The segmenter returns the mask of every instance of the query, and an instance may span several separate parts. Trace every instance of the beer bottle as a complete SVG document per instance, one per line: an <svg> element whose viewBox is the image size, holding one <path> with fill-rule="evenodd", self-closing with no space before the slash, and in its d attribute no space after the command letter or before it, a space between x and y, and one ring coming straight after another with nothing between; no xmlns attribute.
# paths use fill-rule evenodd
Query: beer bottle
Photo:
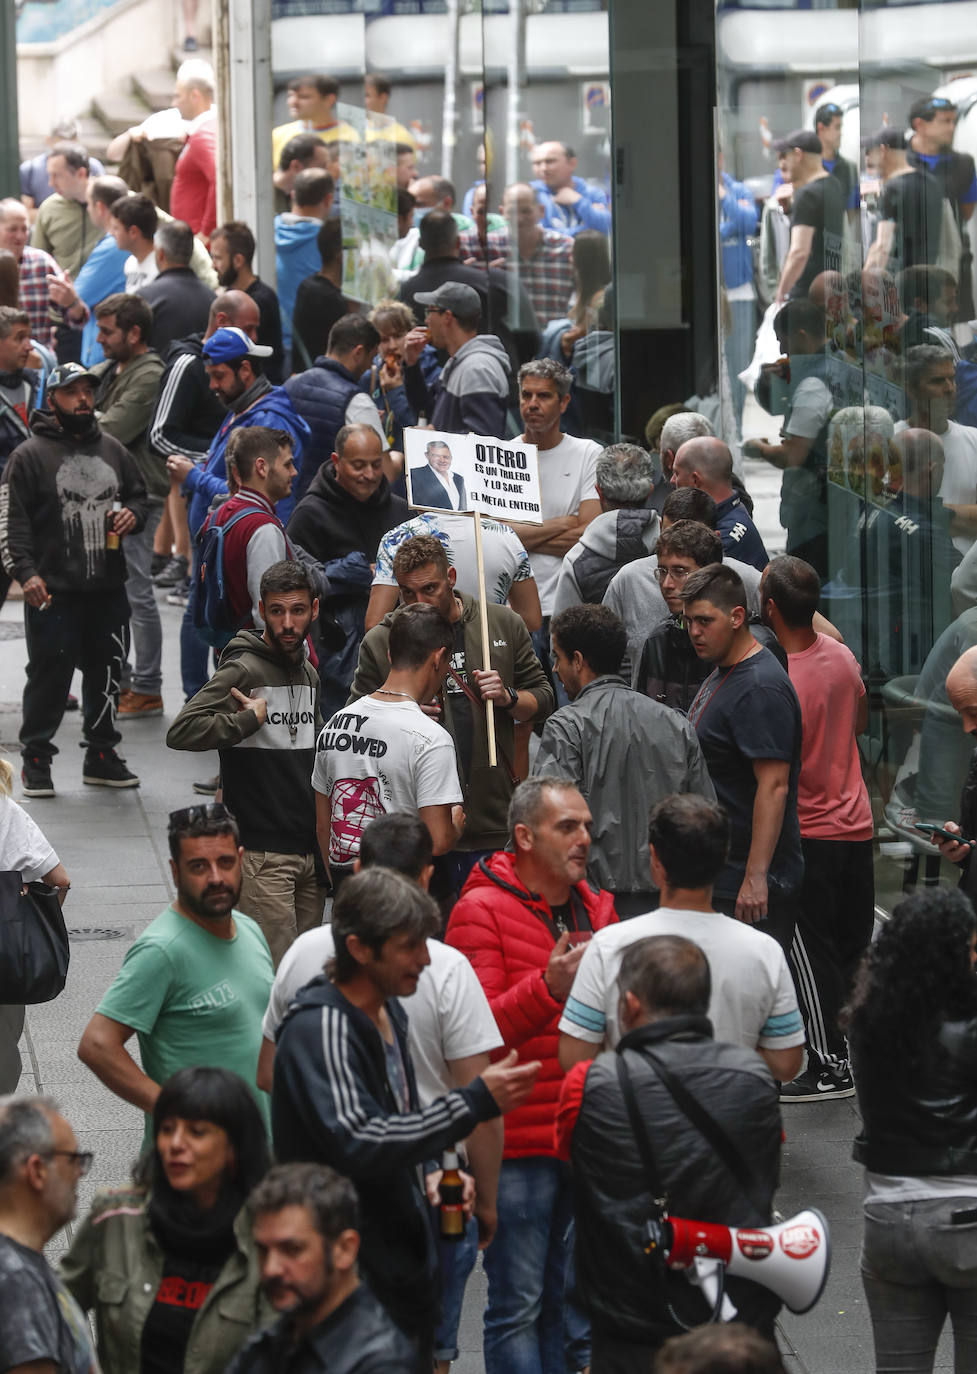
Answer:
<svg viewBox="0 0 977 1374"><path fill-rule="evenodd" d="M443 1240L453 1242L461 1241L465 1233L465 1220L463 1206L464 1183L459 1168L459 1156L455 1150L445 1150L442 1162L443 1174L440 1185L440 1235Z"/></svg>
<svg viewBox="0 0 977 1374"><path fill-rule="evenodd" d="M117 500L112 503L112 511L107 523L107 529L105 543L105 549L111 551L120 549L120 537L114 528L114 523L115 515L121 511L121 502Z"/></svg>

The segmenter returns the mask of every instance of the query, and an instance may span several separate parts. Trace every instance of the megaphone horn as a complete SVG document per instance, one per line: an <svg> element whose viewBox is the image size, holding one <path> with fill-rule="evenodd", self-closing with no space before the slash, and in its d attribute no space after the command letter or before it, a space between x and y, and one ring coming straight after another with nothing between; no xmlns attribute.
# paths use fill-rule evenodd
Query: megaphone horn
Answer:
<svg viewBox="0 0 977 1374"><path fill-rule="evenodd" d="M761 1228L735 1228L669 1216L665 1224L671 1235L666 1237L665 1258L669 1268L689 1268L697 1258L713 1258L722 1262L729 1274L750 1279L775 1292L792 1312L800 1314L809 1311L821 1296L830 1269L830 1242L828 1224L822 1213L815 1209L806 1209L783 1223Z"/></svg>

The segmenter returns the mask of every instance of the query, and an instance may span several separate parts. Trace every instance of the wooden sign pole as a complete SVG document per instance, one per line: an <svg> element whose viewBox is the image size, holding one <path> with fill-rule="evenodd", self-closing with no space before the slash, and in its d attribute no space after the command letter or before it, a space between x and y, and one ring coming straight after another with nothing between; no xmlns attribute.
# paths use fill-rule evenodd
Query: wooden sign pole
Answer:
<svg viewBox="0 0 977 1374"><path fill-rule="evenodd" d="M481 635L482 662L484 671L491 671L490 648L490 636L487 611L487 600L483 553L481 514L476 510L472 512L474 525ZM497 756L494 711L494 701L488 700L484 702L487 738L488 764L493 767L497 766Z"/></svg>

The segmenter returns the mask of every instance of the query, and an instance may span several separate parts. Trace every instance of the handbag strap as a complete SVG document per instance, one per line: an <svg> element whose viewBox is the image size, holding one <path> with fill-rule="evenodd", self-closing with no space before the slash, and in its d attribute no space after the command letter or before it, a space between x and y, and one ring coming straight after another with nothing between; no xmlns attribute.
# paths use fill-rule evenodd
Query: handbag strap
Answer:
<svg viewBox="0 0 977 1374"><path fill-rule="evenodd" d="M653 1051L643 1047L641 1053L651 1061L662 1083L680 1109L700 1132L735 1179L746 1197L762 1216L769 1213L769 1203L761 1201L754 1192L756 1181L755 1175L724 1130L659 1058Z"/></svg>
<svg viewBox="0 0 977 1374"><path fill-rule="evenodd" d="M476 694L455 669L449 665L448 674L472 704L476 705L485 715L487 706L480 696ZM503 747L497 743L497 749L507 773L508 779L513 786L519 785L520 779L516 774L511 760Z"/></svg>
<svg viewBox="0 0 977 1374"><path fill-rule="evenodd" d="M617 1075L632 1130L643 1165L649 1189L654 1199L664 1207L666 1196L655 1161L654 1154L644 1121L640 1113L632 1081L622 1053L618 1052L615 1056Z"/></svg>

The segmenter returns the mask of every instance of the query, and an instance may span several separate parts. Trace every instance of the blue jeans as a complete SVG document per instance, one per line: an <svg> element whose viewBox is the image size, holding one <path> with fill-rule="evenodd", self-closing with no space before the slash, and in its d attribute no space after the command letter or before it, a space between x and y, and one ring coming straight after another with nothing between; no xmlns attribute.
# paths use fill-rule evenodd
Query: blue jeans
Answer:
<svg viewBox="0 0 977 1374"><path fill-rule="evenodd" d="M977 1366L977 1221L954 1226L951 1219L955 1211L973 1212L973 1196L887 1203L865 1201L865 1226L861 1265L862 1279L871 1315L878 1374L931 1374L941 1330L949 1315L954 1337L954 1368L957 1374L970 1374Z"/></svg>
<svg viewBox="0 0 977 1374"><path fill-rule="evenodd" d="M478 1224L473 1216L467 1223L464 1237L458 1242L439 1240L438 1245L442 1287L440 1316L435 1333L434 1359L438 1361L454 1361L459 1357L457 1338L466 1285L476 1261L478 1252Z"/></svg>
<svg viewBox="0 0 977 1374"><path fill-rule="evenodd" d="M568 1164L545 1156L502 1161L498 1196L498 1231L482 1260L488 1280L488 1302L485 1316L483 1350L486 1374L568 1374L589 1364L589 1343L584 1333L585 1319L577 1313L570 1328L566 1291L572 1236L572 1192Z"/></svg>
<svg viewBox="0 0 977 1374"><path fill-rule="evenodd" d="M198 692L208 680L209 647L196 630L194 623L196 592L199 573L198 553L195 545L193 552L190 590L180 630L181 674L184 697L188 700Z"/></svg>

